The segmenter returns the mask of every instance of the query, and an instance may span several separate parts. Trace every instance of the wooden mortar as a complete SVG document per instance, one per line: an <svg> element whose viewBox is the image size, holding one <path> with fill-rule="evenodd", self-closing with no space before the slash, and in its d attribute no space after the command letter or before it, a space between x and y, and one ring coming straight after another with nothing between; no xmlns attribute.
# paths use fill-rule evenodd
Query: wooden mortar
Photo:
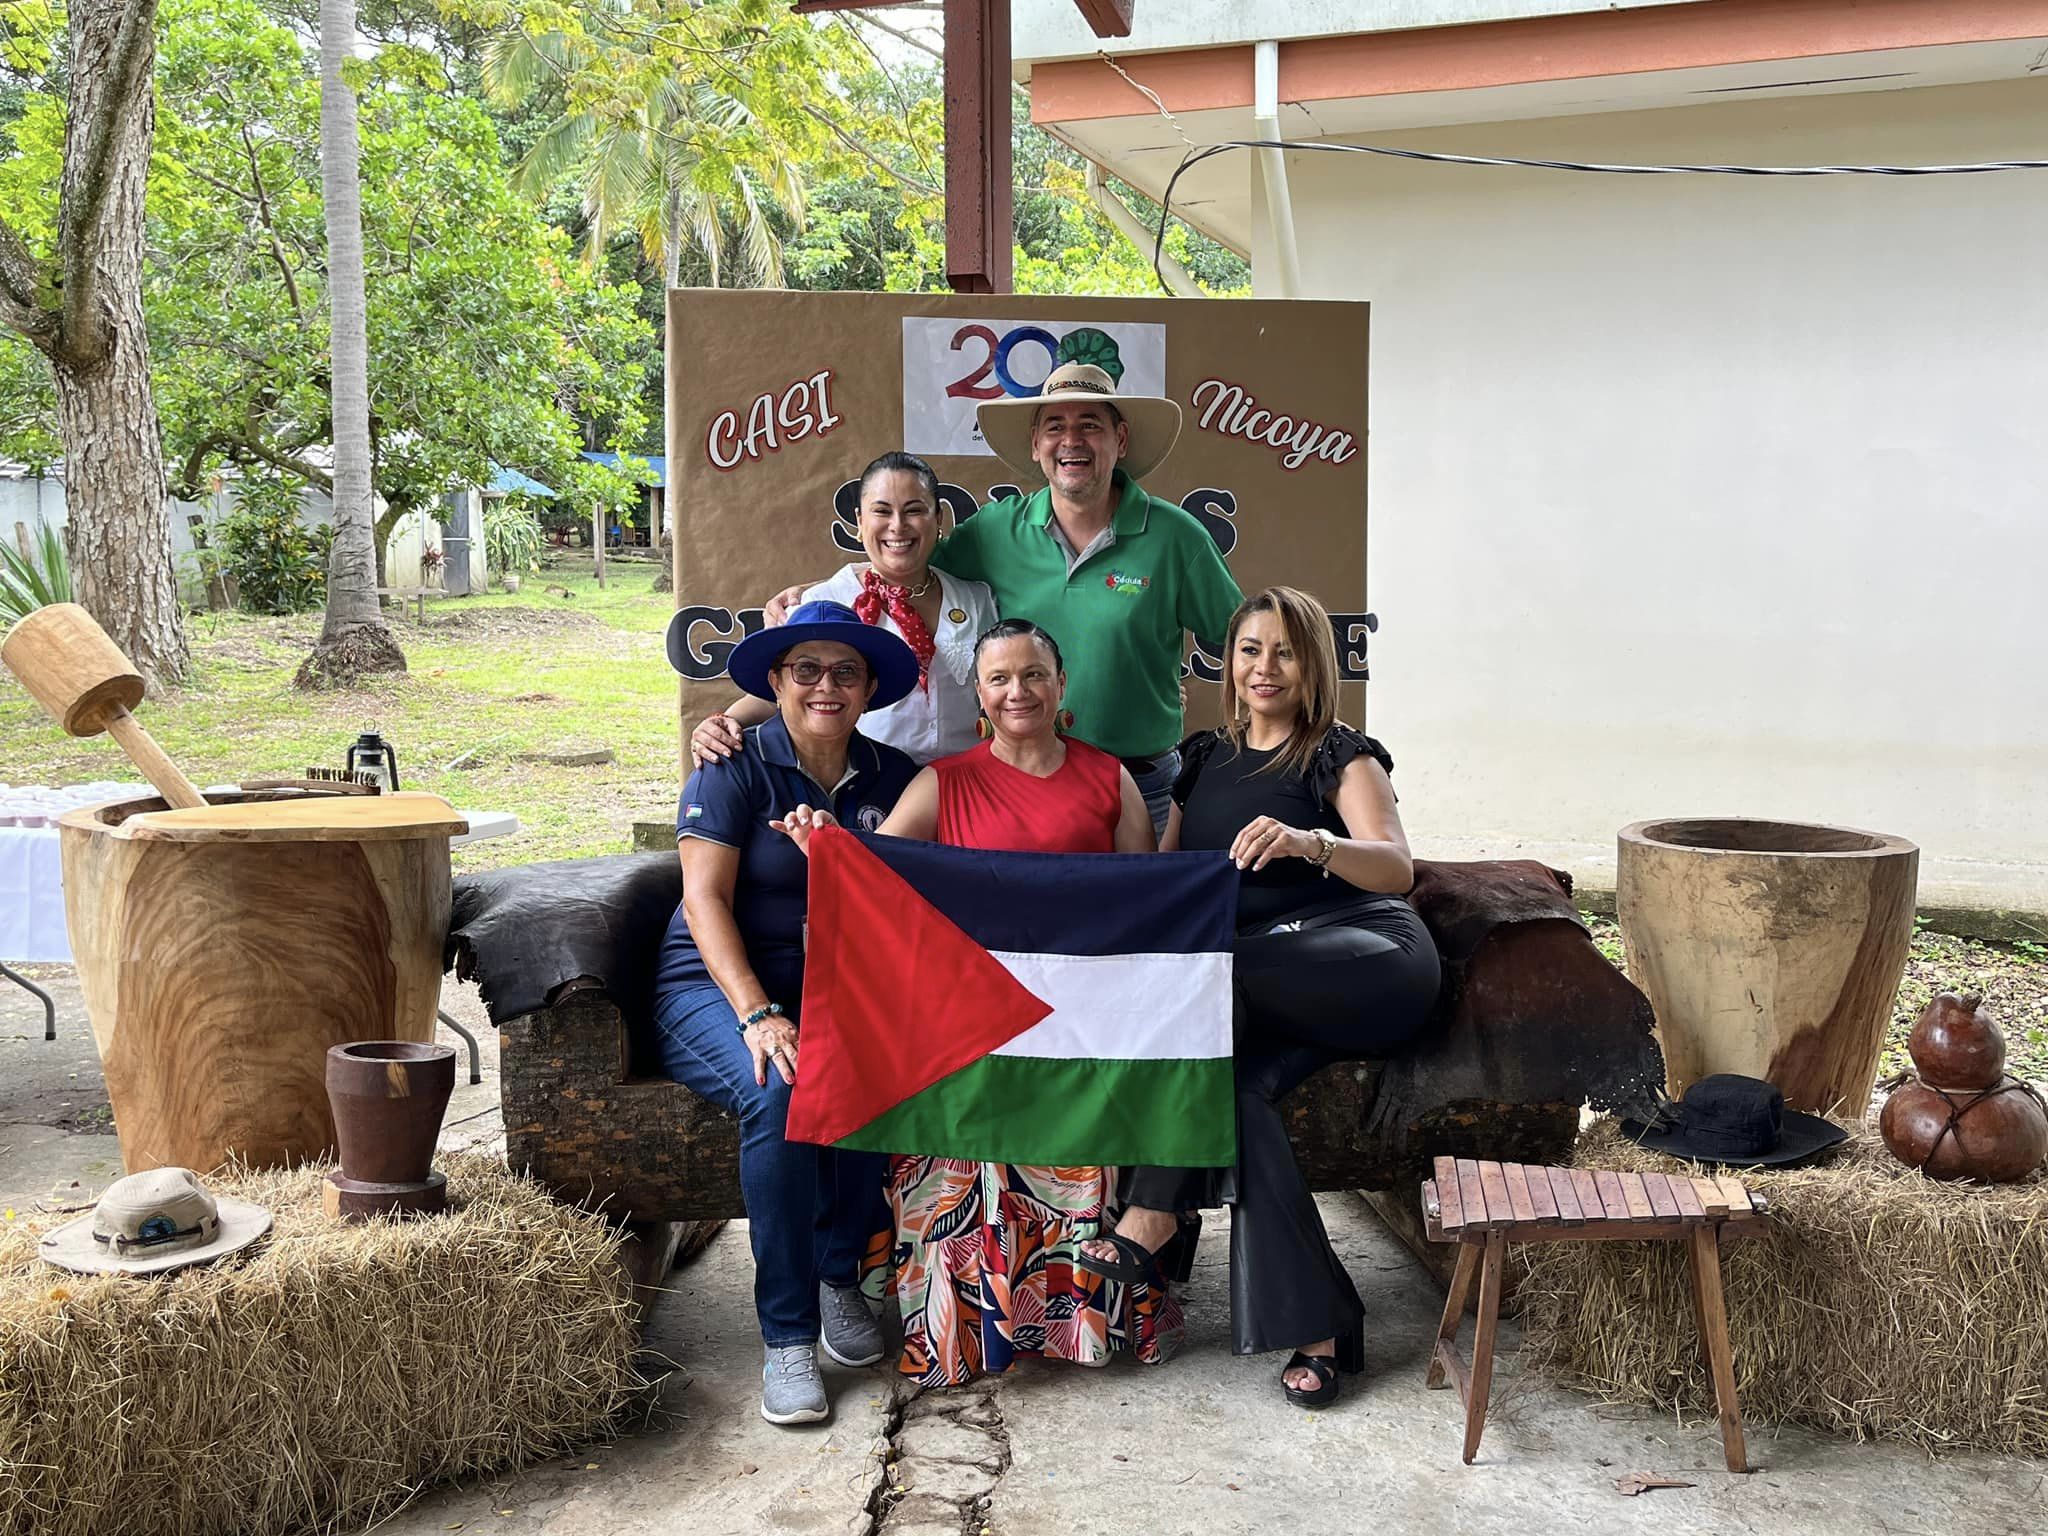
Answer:
<svg viewBox="0 0 2048 1536"><path fill-rule="evenodd" d="M169 809L153 798L71 811L59 820L66 915L82 990L100 1055L128 1173L171 1164L210 1171L232 1154L256 1166L279 1166L332 1155L337 1137L324 1079L329 1047L366 1038L428 1041L435 1030L450 891L449 839L467 825L439 796L409 793L377 796L225 794L199 809Z"/></svg>
<svg viewBox="0 0 2048 1536"><path fill-rule="evenodd" d="M1781 1089L1786 1108L1860 1119L1867 1106L1913 928L1919 850L1906 839L1835 826L1733 818L1675 818L1633 823L1619 833L1616 900L1631 977L1648 995L1654 1008L1672 1098L1701 1077L1724 1072L1763 1078Z"/></svg>

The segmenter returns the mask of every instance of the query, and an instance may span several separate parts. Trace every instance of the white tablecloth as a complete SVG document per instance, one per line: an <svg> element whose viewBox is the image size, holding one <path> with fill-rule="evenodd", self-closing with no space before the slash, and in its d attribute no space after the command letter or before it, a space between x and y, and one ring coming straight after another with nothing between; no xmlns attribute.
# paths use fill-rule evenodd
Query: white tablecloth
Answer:
<svg viewBox="0 0 2048 1536"><path fill-rule="evenodd" d="M68 963L73 959L66 931L61 879L58 828L0 827L0 962ZM463 811L472 831L452 841L464 843L508 835L520 829L517 817L507 812Z"/></svg>
<svg viewBox="0 0 2048 1536"><path fill-rule="evenodd" d="M69 962L72 957L66 932L60 869L58 828L0 827L0 962Z"/></svg>

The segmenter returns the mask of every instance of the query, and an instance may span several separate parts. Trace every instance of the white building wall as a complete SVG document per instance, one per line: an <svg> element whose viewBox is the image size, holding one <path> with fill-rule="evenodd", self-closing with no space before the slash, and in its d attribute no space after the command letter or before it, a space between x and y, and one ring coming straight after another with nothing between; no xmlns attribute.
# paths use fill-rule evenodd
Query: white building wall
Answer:
<svg viewBox="0 0 2048 1536"><path fill-rule="evenodd" d="M1520 848L1610 879L1614 831L1640 816L1736 814L1832 821L1903 834L1923 845L1923 897L2048 905L2048 677L2039 616L2047 587L2048 173L1905 179L1630 178L1429 166L1349 156L1293 155L1289 167L1306 295L1372 301L1369 598L1384 624L1372 647L1371 724L1399 759L1404 814L1421 852L1451 857ZM1593 160L1776 164L2048 158L2048 80L1438 129L1381 140L1421 147ZM1271 229L1260 229L1254 266L1271 273Z"/></svg>
<svg viewBox="0 0 2048 1536"><path fill-rule="evenodd" d="M428 511L418 511L399 517L386 544L385 565L387 586L396 589L414 589L442 585L441 573L427 571L423 552L442 549L440 522ZM387 509L380 497L374 501L377 516Z"/></svg>

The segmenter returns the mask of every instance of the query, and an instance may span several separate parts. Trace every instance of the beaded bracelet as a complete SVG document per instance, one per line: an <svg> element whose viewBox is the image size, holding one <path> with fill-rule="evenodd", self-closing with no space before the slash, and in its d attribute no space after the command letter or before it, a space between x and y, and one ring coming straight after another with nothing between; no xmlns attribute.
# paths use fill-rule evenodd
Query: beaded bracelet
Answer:
<svg viewBox="0 0 2048 1536"><path fill-rule="evenodd" d="M778 1004L771 1002L751 1011L738 1025L739 1032L743 1033L750 1027L770 1017L783 1015L785 1010Z"/></svg>

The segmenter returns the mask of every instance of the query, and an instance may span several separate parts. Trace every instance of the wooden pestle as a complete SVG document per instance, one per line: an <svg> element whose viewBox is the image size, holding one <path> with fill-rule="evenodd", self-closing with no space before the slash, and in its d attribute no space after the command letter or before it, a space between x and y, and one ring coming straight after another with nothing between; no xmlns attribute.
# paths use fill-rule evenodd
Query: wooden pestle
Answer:
<svg viewBox="0 0 2048 1536"><path fill-rule="evenodd" d="M0 645L0 657L50 715L73 737L109 733L171 807L183 809L205 808L207 800L129 712L144 696L144 683L119 648L83 607L66 603L39 608L18 622Z"/></svg>

